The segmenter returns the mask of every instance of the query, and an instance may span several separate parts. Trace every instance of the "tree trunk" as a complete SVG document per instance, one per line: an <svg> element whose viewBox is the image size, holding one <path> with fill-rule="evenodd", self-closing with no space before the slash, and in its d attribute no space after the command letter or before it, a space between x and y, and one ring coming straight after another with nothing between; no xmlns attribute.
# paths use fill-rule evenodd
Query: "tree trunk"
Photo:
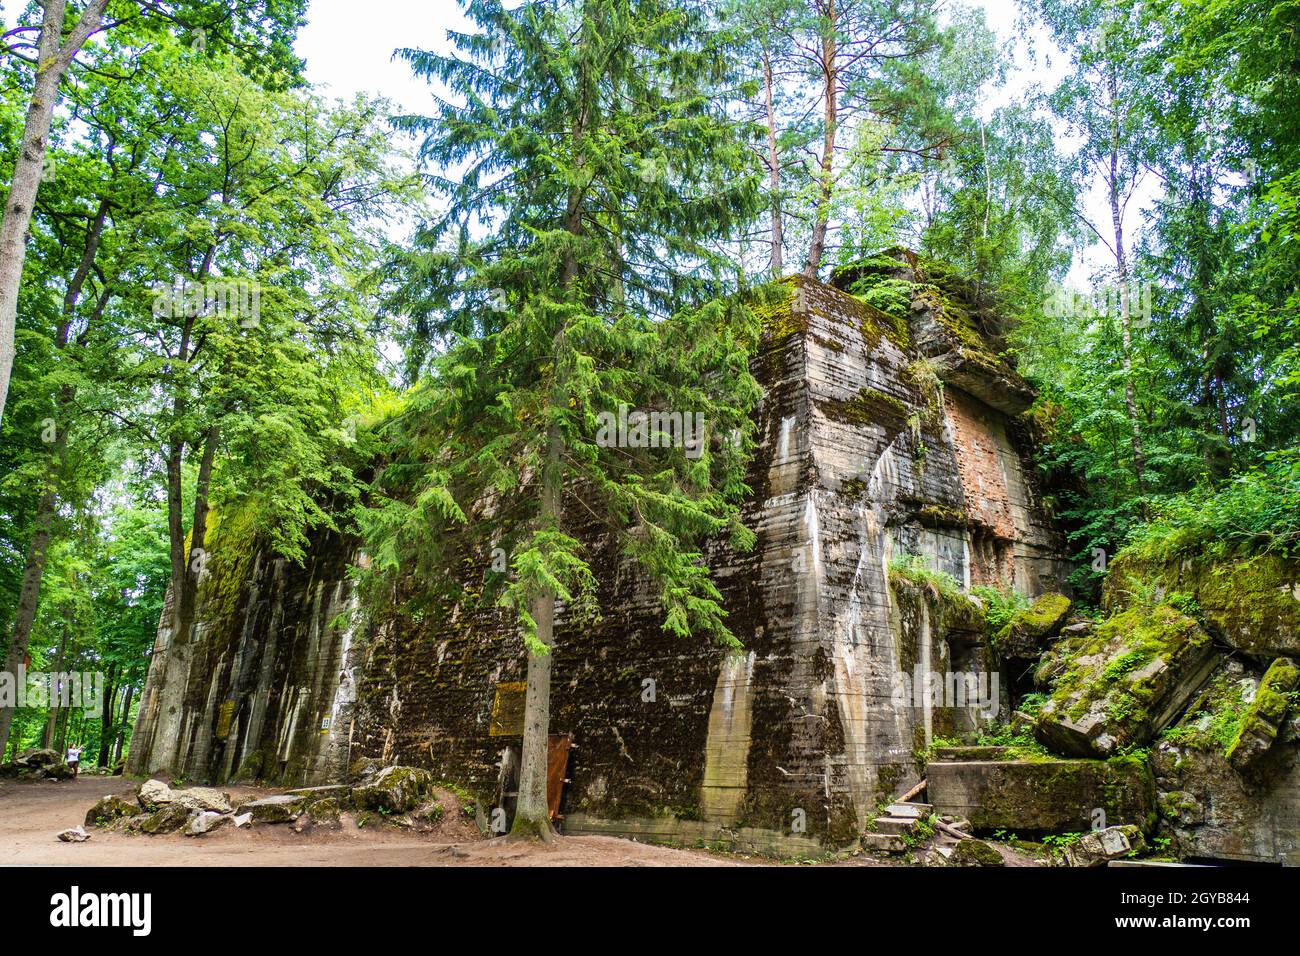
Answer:
<svg viewBox="0 0 1300 956"><path fill-rule="evenodd" d="M826 23L823 28L821 65L823 76L824 117L823 146L819 175L818 201L815 212L812 239L804 272L809 278L817 278L825 248L833 186L834 153L837 130L837 97L838 91L836 17L835 0L828 0L826 7Z"/></svg>
<svg viewBox="0 0 1300 956"><path fill-rule="evenodd" d="M63 38L67 0L45 0L38 43L35 81L24 124L21 142L0 227L0 418L2 422L15 353L15 336L19 293L26 251L26 236L43 172L53 114L60 84L72 60L90 35L98 30L108 0L91 0L68 36Z"/></svg>
<svg viewBox="0 0 1300 956"><path fill-rule="evenodd" d="M112 760L112 765L115 766L121 760L125 739L125 732L129 724L130 712L134 687L128 684L124 690L124 702L121 714L121 720L116 735Z"/></svg>
<svg viewBox="0 0 1300 956"><path fill-rule="evenodd" d="M1120 133L1117 82L1112 71L1108 83L1111 111L1110 175L1108 181L1108 195L1114 235L1114 251L1116 262L1116 273L1119 290L1125 383L1125 409L1132 431L1131 443L1134 459L1134 469L1139 493L1145 492L1145 462L1141 425L1136 408L1132 351L1131 311L1120 199L1119 168Z"/></svg>
<svg viewBox="0 0 1300 956"><path fill-rule="evenodd" d="M64 668L68 639L68 629L66 623L62 630L59 647L53 661L53 666L48 680L49 692L49 711L45 729L43 733L41 745L43 749L49 749L54 745L57 722L59 715L59 704L58 700L60 675Z"/></svg>
<svg viewBox="0 0 1300 956"><path fill-rule="evenodd" d="M47 486L38 504L20 588L20 596L5 669L13 675L26 655L39 602L40 589L58 502L56 491L57 469L63 458L72 418L66 411L71 408L76 393L70 384L60 388L54 419L56 434L47 475ZM62 316L55 343L60 356L68 349L72 325L84 285L96 258L110 205L109 199L103 198L89 226L78 266L65 291ZM12 711L0 708L0 752L2 754L12 720ZM0 412L4 405L0 395Z"/></svg>
<svg viewBox="0 0 1300 956"><path fill-rule="evenodd" d="M39 591L56 511L57 498L52 484L43 493L38 507L33 534L31 539L21 581L13 634L6 657L5 671L17 677L27 655L31 631L37 610ZM0 753L4 749L12 724L13 708L0 708Z"/></svg>
<svg viewBox="0 0 1300 956"><path fill-rule="evenodd" d="M550 826L547 787L551 665L554 642L555 594L544 594L533 601L530 611L536 624L538 639L545 648L545 652L528 651L525 708L519 787L516 812L511 831L511 838L540 838L548 842L553 834ZM543 469L539 526L544 528L557 526L561 517L563 477L562 462L564 447L563 436L558 425L552 422L548 428L547 454ZM561 348L564 330L560 329L556 335L553 394L553 402L562 396Z"/></svg>
<svg viewBox="0 0 1300 956"><path fill-rule="evenodd" d="M100 743L96 765L102 769L108 766L112 737L116 688L113 683L117 670L116 666L111 666L106 676L101 712Z"/></svg>
<svg viewBox="0 0 1300 956"><path fill-rule="evenodd" d="M783 269L783 220L780 193L780 171L773 92L773 72L770 52L764 50L763 58L764 86L768 140L768 154L771 221L770 271L773 278L779 278Z"/></svg>

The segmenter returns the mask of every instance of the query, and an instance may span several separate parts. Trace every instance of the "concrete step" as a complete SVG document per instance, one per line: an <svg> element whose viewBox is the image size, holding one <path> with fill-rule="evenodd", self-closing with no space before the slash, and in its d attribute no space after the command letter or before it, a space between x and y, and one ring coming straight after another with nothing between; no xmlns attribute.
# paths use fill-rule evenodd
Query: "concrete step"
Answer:
<svg viewBox="0 0 1300 956"><path fill-rule="evenodd" d="M912 819L918 819L928 816L933 810L933 806L929 804L907 802L909 803L892 803L886 809L887 814L894 817L900 817Z"/></svg>
<svg viewBox="0 0 1300 956"><path fill-rule="evenodd" d="M910 830L916 822L916 818L888 816L883 816L874 819L875 832L879 833L900 835Z"/></svg>
<svg viewBox="0 0 1300 956"><path fill-rule="evenodd" d="M862 847L867 850L891 853L904 853L907 848L901 837L893 834L868 832L861 835L860 840Z"/></svg>

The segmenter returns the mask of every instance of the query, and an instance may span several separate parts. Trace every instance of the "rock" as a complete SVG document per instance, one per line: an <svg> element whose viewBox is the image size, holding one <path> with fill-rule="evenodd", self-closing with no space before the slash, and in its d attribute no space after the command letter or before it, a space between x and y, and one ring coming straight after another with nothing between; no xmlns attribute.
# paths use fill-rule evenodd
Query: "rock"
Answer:
<svg viewBox="0 0 1300 956"><path fill-rule="evenodd" d="M190 816L190 810L179 804L172 803L165 805L154 811L136 819L140 830L146 834L155 835L175 831L180 829L187 824Z"/></svg>
<svg viewBox="0 0 1300 956"><path fill-rule="evenodd" d="M237 814L232 817L233 822L236 827L239 828L250 826L252 821L252 813L247 813Z"/></svg>
<svg viewBox="0 0 1300 956"><path fill-rule="evenodd" d="M1089 636L1095 629L1096 625L1095 622L1084 619L1076 619L1064 626L1060 631L1058 636L1062 639L1080 638Z"/></svg>
<svg viewBox="0 0 1300 956"><path fill-rule="evenodd" d="M1033 731L1038 740L1056 752L1080 756L1109 756L1120 748L1145 745L1177 716L1209 676L1215 661L1211 640L1195 620L1167 604L1151 607L1137 606L1105 621L1092 636L1071 647L1053 684L1050 697L1039 710Z"/></svg>
<svg viewBox="0 0 1300 956"><path fill-rule="evenodd" d="M1237 735L1228 748L1226 756L1232 767L1242 774L1254 769L1260 760L1272 747L1285 721L1291 705L1289 696L1300 684L1300 668L1284 657L1273 662L1261 681L1254 698L1242 721Z"/></svg>
<svg viewBox="0 0 1300 956"><path fill-rule="evenodd" d="M64 763L62 757L58 752L48 749L34 749L25 751L19 755L15 762L20 765L35 769L38 768L43 769Z"/></svg>
<svg viewBox="0 0 1300 956"><path fill-rule="evenodd" d="M1010 621L995 637L996 649L1004 658L1031 659L1037 657L1044 644L1061 630L1071 606L1071 601L1062 594L1046 593L1037 598L1030 607L1016 612Z"/></svg>
<svg viewBox="0 0 1300 956"><path fill-rule="evenodd" d="M1146 847L1145 841L1139 829L1134 825L1110 826L1084 834L1077 842L1067 847L1065 851L1066 865L1074 867L1092 867L1104 865L1109 860L1144 851Z"/></svg>
<svg viewBox="0 0 1300 956"><path fill-rule="evenodd" d="M1121 553L1111 562L1101 598L1104 609L1119 610L1132 604L1132 596L1153 585L1170 594L1183 593L1193 598L1215 635L1246 654L1264 658L1300 654L1300 559L1272 554L1256 555L1231 561L1200 556L1167 559L1147 557L1135 552Z"/></svg>
<svg viewBox="0 0 1300 956"><path fill-rule="evenodd" d="M88 827L96 826L106 828L126 818L138 816L143 812L139 806L115 795L106 795L94 804L87 813L84 825Z"/></svg>
<svg viewBox="0 0 1300 956"><path fill-rule="evenodd" d="M190 818L185 829L186 835L197 836L211 832L231 822L232 818L231 814L223 814L210 811L203 811Z"/></svg>
<svg viewBox="0 0 1300 956"><path fill-rule="evenodd" d="M90 838L90 834L81 826L77 826L65 830L59 833L57 837L61 842L84 842Z"/></svg>
<svg viewBox="0 0 1300 956"><path fill-rule="evenodd" d="M966 839L958 842L953 848L946 861L948 866L1004 866L1005 862L999 852L986 842L976 839Z"/></svg>
<svg viewBox="0 0 1300 956"><path fill-rule="evenodd" d="M400 766L391 766L385 768L363 783L353 788L353 803L359 809L395 813L407 813L417 808L432 788L433 778L427 771L416 768Z"/></svg>
<svg viewBox="0 0 1300 956"><path fill-rule="evenodd" d="M384 763L376 758L361 757L354 761L349 768L348 780L354 783L366 781L384 769Z"/></svg>
<svg viewBox="0 0 1300 956"><path fill-rule="evenodd" d="M1090 826L1092 809L1101 809L1112 822L1138 824L1145 830L1156 823L1153 775L1145 762L1131 757L1104 760L1057 760L933 762L927 765L928 794L937 813L967 818L973 828L984 831L999 829L1024 833L1078 832Z"/></svg>
<svg viewBox="0 0 1300 956"><path fill-rule="evenodd" d="M286 794L301 796L311 799L322 798L333 798L344 801L349 795L352 788L347 785L324 785L320 786L298 788L286 790Z"/></svg>
<svg viewBox="0 0 1300 956"><path fill-rule="evenodd" d="M152 810L169 805L179 805L189 810L229 813L231 809L229 794L212 788L197 787L174 790L160 780L152 779L142 784L137 796L140 805L146 809Z"/></svg>
<svg viewBox="0 0 1300 956"><path fill-rule="evenodd" d="M398 821L401 825L410 827L421 832L427 832L436 828L444 814L444 809L438 799L435 797L426 801L415 810L405 815Z"/></svg>
<svg viewBox="0 0 1300 956"><path fill-rule="evenodd" d="M44 778L52 780L68 780L74 778L73 769L61 761L43 768Z"/></svg>
<svg viewBox="0 0 1300 956"><path fill-rule="evenodd" d="M893 834L873 833L862 833L860 839L862 848L878 852L895 853L904 853L907 848L905 843L901 837Z"/></svg>
<svg viewBox="0 0 1300 956"><path fill-rule="evenodd" d="M282 794L255 800L242 804L239 809L240 815L249 814L252 823L265 824L288 822L298 818L305 805L305 797L289 794Z"/></svg>
<svg viewBox="0 0 1300 956"><path fill-rule="evenodd" d="M305 815L310 818L313 825L331 829L337 829L341 827L341 806L339 800L334 797L326 797L310 802L307 806Z"/></svg>
<svg viewBox="0 0 1300 956"><path fill-rule="evenodd" d="M1198 826L1206 821L1205 809L1191 792L1179 790L1160 793L1158 803L1161 816L1171 822L1184 826Z"/></svg>

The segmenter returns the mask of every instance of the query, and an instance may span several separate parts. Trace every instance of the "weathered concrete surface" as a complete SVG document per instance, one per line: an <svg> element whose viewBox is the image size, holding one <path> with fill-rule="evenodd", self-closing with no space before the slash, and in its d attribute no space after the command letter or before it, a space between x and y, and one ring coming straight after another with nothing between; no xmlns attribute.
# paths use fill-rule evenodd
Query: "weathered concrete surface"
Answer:
<svg viewBox="0 0 1300 956"><path fill-rule="evenodd" d="M1227 755L1258 700L1263 670L1256 664L1228 659L1221 664L1204 691L1152 752L1152 764L1157 784L1162 833L1171 836L1179 856L1194 859L1224 859L1300 866L1300 718L1292 714L1283 719L1273 742L1248 765L1246 774L1233 767Z"/></svg>
<svg viewBox="0 0 1300 956"><path fill-rule="evenodd" d="M977 830L1005 829L1022 834L1088 831L1094 826L1100 809L1107 825L1131 824L1148 833L1154 828L1156 799L1152 774L1142 759L1114 758L1110 760L970 761L929 763L926 768L929 798L938 813L966 817Z"/></svg>
<svg viewBox="0 0 1300 956"><path fill-rule="evenodd" d="M1037 501L1024 426L968 392L990 357L945 359L940 336L928 336L924 354L912 341L910 327L829 286L802 278L790 280L788 303L766 317L767 337L753 364L764 391L744 519L759 540L748 554L715 543L706 553L745 651L735 656L663 634L657 595L578 506L566 513L566 528L589 544L605 615L592 625L559 619L552 677L552 731L574 739L562 809L568 828L593 819L628 834L663 825L694 833L766 831L770 841L850 843L886 799L917 779L916 753L939 729L973 719L927 700L894 700L899 675L953 669L986 674L993 666L977 619L919 591L902 605L888 583L891 558L917 554L964 585L1002 580L1031 596L1061 587L1060 543ZM471 789L485 808L497 802L518 736L492 733L494 706L523 675L525 659L517 633L501 611L482 601L484 556L466 555L462 598L414 620L380 607L356 639L327 625L349 605L344 573L353 548L344 541L321 539L302 570L256 557L227 619L199 615L183 707L174 715L186 776L224 781L254 754L252 772L290 785L338 779L358 759L415 766ZM1024 390L996 360L980 393L993 396ZM939 395L926 385L926 367L948 384ZM145 721L147 742L162 720L155 706ZM231 710L229 734L221 736L223 706ZM911 318L924 323L928 305L920 303ZM169 653L168 636L160 633L157 655Z"/></svg>
<svg viewBox="0 0 1300 956"><path fill-rule="evenodd" d="M1002 577L1030 594L1059 587L1057 545L1039 509L1023 456L1004 415L954 388L946 389L937 420L924 415L928 400L907 370L918 358L903 329L831 286L795 279L787 311L769 321L770 335L754 366L765 389L745 520L759 538L748 555L717 546L708 554L745 651L734 656L664 636L656 599L596 529L582 529L602 569L600 604L618 612L582 630L561 619L554 660L552 729L575 737L565 809L568 819L617 819L632 832L662 818L736 830L755 827L832 842L849 842L874 814L876 804L916 779L915 751L955 717L950 707L893 701L896 678L915 669L980 671L989 666L978 622L946 626L938 604L922 599L900 608L887 582L891 557L914 553L965 584ZM468 603L417 629L401 619L383 620L369 644L354 754L427 767L494 800L502 751L514 741L487 736L495 686L522 679L523 656L513 627Z"/></svg>
<svg viewBox="0 0 1300 956"><path fill-rule="evenodd" d="M1087 637L1059 643L1050 654L1060 659L1059 667L1046 661L1042 668L1059 672L1053 681L1051 695L1038 712L1034 727L1035 737L1057 753L1106 757L1127 747L1143 745L1172 722L1208 678L1217 660L1210 638L1194 620L1169 605L1136 606L1106 621Z"/></svg>
<svg viewBox="0 0 1300 956"><path fill-rule="evenodd" d="M196 621L189 641L178 647L171 633L170 592L161 619L127 763L128 772L144 774L162 770L190 779L224 782L238 775L291 785L340 778L345 774L355 691L353 674L358 654L347 570L356 545L331 533L318 536L303 568L271 556L254 534L214 544L209 574L200 589ZM179 672L183 691L168 694L165 682Z"/></svg>
<svg viewBox="0 0 1300 956"><path fill-rule="evenodd" d="M1231 560L1214 561L1202 556L1157 559L1134 552L1122 552L1111 564L1103 592L1103 606L1110 611L1123 610L1143 588L1154 588L1159 601L1178 591L1195 599L1215 636L1245 653L1267 658L1283 655L1300 656L1300 559L1268 554Z"/></svg>

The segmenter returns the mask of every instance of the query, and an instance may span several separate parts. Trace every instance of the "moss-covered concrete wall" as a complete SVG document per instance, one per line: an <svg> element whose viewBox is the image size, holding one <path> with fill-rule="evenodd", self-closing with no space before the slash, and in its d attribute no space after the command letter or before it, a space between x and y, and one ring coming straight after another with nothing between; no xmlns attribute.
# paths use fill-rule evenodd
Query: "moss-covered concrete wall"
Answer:
<svg viewBox="0 0 1300 956"><path fill-rule="evenodd" d="M552 731L574 739L563 809L573 828L644 832L770 833L834 844L853 838L885 800L916 780L916 752L936 730L969 719L894 698L898 677L923 662L929 670L989 668L978 620L944 611L932 597L901 603L888 584L891 559L913 554L966 585L1000 575L1028 595L1060 587L1056 539L1036 500L1023 433L1013 417L971 394L973 370L987 363L949 362L931 337L923 354L912 339L932 308L923 301L907 315L889 315L832 286L801 278L787 281L788 294L764 315L767 335L753 364L764 391L744 519L759 541L747 554L715 545L708 554L743 651L735 655L663 634L656 596L577 507L567 522L591 546L604 617L592 624L560 618L553 666ZM275 752L265 771L287 780L324 780L346 762L373 760L427 767L494 804L510 766L512 687L524 677L524 651L509 620L479 604L484 562L467 561L460 600L411 615L375 607L355 640L327 624L347 603L344 573L351 546L322 539L305 570L256 563L230 622L203 621L198 630L182 719L188 773L222 780L249 755ZM356 712L342 750L339 743L338 673L356 678ZM234 700L233 737L214 735L224 702ZM330 734L318 734L325 715L335 718ZM966 387L943 378L956 366Z"/></svg>

